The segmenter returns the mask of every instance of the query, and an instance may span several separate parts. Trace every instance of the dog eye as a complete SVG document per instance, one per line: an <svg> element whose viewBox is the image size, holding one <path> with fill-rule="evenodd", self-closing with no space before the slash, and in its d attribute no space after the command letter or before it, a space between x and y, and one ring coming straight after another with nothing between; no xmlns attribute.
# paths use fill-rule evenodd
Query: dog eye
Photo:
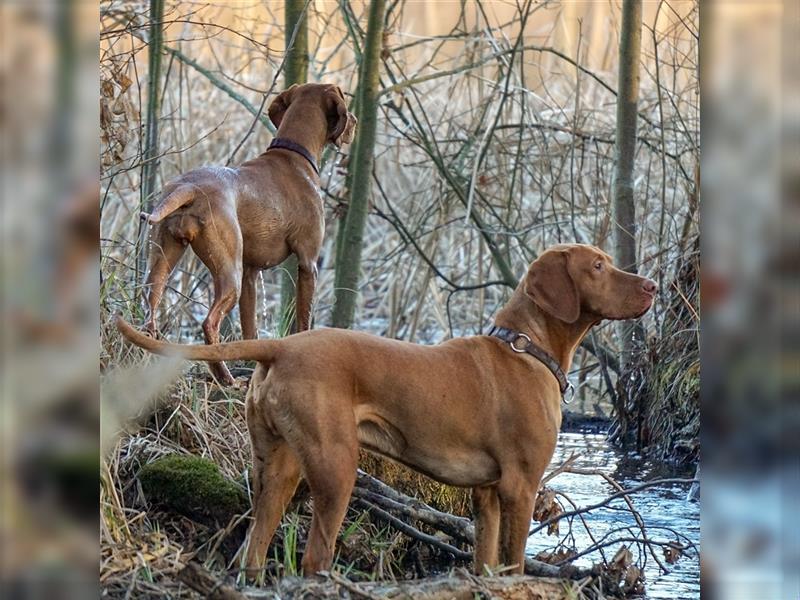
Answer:
<svg viewBox="0 0 800 600"><path fill-rule="evenodd" d="M601 262L603 261L599 261L595 263L594 268L599 271L602 270L603 263Z"/></svg>

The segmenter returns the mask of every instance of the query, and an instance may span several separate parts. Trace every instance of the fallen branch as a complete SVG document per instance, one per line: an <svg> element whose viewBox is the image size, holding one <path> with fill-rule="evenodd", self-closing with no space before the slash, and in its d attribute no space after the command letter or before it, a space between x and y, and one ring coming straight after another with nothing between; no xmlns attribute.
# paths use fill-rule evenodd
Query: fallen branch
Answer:
<svg viewBox="0 0 800 600"><path fill-rule="evenodd" d="M406 517L417 520L454 538L460 542L472 545L474 541L474 527L470 519L439 511L416 499L397 491L381 481L359 469L354 494L366 499L378 505L387 510L400 512Z"/></svg>
<svg viewBox="0 0 800 600"><path fill-rule="evenodd" d="M369 512L369 514L383 521L416 540L438 549L446 552L463 561L470 561L472 558L472 554L461 550L434 537L421 531L366 500L357 498L355 502Z"/></svg>
<svg viewBox="0 0 800 600"><path fill-rule="evenodd" d="M640 514L635 508L627 493L623 498L629 510L633 516L639 528L646 548L648 548L654 560L658 565L663 573L669 572L667 568L659 558L654 549L653 545L648 537L646 528L643 520ZM574 468L570 468L568 471L575 474L586 475L594 475L602 477L606 482L619 492L625 491L621 485L609 475L599 470L595 469L591 470Z"/></svg>
<svg viewBox="0 0 800 600"><path fill-rule="evenodd" d="M578 453L572 452L569 457L562 462L562 464L557 467L543 477L540 483L540 489L544 487L548 482L560 474L571 469L578 458L582 457L582 453Z"/></svg>
<svg viewBox="0 0 800 600"><path fill-rule="evenodd" d="M439 511L419 501L393 489L377 479L359 470L353 495L362 502L368 497L372 503L373 515L394 526L414 538L447 551L460 560L472 560L472 554L454 548L438 539L423 533L394 516L388 511L394 511L406 517L415 519L452 537L460 543L474 546L474 527L470 520ZM583 579L597 574L595 569L584 569L569 565L555 566L526 556L524 569L526 574L535 576L570 579ZM426 541L423 537L431 538L433 542Z"/></svg>
<svg viewBox="0 0 800 600"><path fill-rule="evenodd" d="M670 478L666 479L658 479L649 481L629 489L623 490L611 495L603 500L594 504L586 506L582 508L565 512L546 520L542 522L536 527L529 531L529 537L546 527L551 523L561 519L567 518L588 512L595 509L608 505L614 500L658 485L681 483L688 484L694 483L696 479L678 478Z"/></svg>

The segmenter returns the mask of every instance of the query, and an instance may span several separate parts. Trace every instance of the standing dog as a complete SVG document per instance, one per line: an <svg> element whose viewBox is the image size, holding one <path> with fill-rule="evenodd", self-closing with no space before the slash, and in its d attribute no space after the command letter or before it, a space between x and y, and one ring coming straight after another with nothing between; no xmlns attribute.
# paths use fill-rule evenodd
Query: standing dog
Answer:
<svg viewBox="0 0 800 600"><path fill-rule="evenodd" d="M319 191L318 157L328 141L338 146L352 142L357 119L348 111L341 88L326 84L292 85L277 96L268 109L268 116L277 128L276 137L266 152L236 168L206 167L191 171L165 185L161 201L151 214L142 213L142 218L152 224L149 274L147 280L149 317L145 327L154 337L157 332L156 311L170 274L189 244L213 276L214 299L203 325L206 344L218 343L220 322L239 300L242 333L245 339L256 339L256 277L261 270L277 265L293 254L298 258L298 279L296 287L296 312L299 331L309 329L317 271L316 264L324 235L324 213ZM230 384L234 381L223 362L213 362L210 369L220 381Z"/></svg>
<svg viewBox="0 0 800 600"><path fill-rule="evenodd" d="M475 570L503 563L522 573L526 540L539 483L554 450L561 423L561 401L573 353L590 328L604 319L627 319L641 316L650 308L657 288L655 282L614 268L608 255L589 245L564 245L549 249L533 262L509 301L496 316L493 334L453 339L435 346L424 346L344 330L322 329L275 340L249 341L207 346L171 345L145 336L120 319L117 326L128 340L150 351L206 361L249 359L258 361L247 395L246 412L253 453L254 515L246 566L251 576L263 567L269 543L302 474L310 485L315 510L302 564L306 575L331 568L335 542L354 485L359 445L448 484L472 488L476 525Z"/></svg>

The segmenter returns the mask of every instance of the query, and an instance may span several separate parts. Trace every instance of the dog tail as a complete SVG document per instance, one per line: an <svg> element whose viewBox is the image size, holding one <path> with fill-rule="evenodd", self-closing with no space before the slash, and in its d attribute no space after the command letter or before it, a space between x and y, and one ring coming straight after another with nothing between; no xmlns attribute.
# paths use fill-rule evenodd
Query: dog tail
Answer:
<svg viewBox="0 0 800 600"><path fill-rule="evenodd" d="M142 219L154 224L159 222L177 210L191 203L194 199L194 190L188 186L181 186L176 189L166 196L160 202L151 213L141 212L140 215Z"/></svg>
<svg viewBox="0 0 800 600"><path fill-rule="evenodd" d="M138 331L121 317L116 316L116 326L120 333L130 342L155 354L163 355L178 356L191 360L196 360L212 362L235 360L254 360L264 363L271 363L276 355L278 340L248 340L208 345L203 344L191 345L175 344L156 339Z"/></svg>

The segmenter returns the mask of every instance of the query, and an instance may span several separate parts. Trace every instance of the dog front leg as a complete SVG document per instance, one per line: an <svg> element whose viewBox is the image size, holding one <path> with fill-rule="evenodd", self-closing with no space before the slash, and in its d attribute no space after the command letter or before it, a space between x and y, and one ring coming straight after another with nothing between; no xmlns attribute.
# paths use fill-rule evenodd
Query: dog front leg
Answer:
<svg viewBox="0 0 800 600"><path fill-rule="evenodd" d="M500 561L503 565L513 567L510 574L522 574L524 570L525 548L527 542L533 509L535 490L518 480L518 484L505 486L502 482L498 490L500 514Z"/></svg>
<svg viewBox="0 0 800 600"><path fill-rule="evenodd" d="M343 441L333 442L324 445L307 446L305 460L301 459L303 463L303 470L309 485L313 502L313 516L302 564L303 574L308 577L320 571L330 570L333 561L336 539L345 515L355 481L358 457L357 444L354 430L351 436L343 432Z"/></svg>
<svg viewBox="0 0 800 600"><path fill-rule="evenodd" d="M472 493L473 512L475 524L475 539L474 572L478 575L484 575L486 570L490 570L496 567L498 559L498 548L500 521L500 515L499 500L496 489L492 487L483 487L481 488L473 488Z"/></svg>
<svg viewBox="0 0 800 600"><path fill-rule="evenodd" d="M296 293L296 313L297 317L298 331L305 331L310 329L313 302L317 277L317 269L316 262L312 261L299 261L298 266L298 277Z"/></svg>
<svg viewBox="0 0 800 600"><path fill-rule="evenodd" d="M245 339L257 339L256 310L256 278L259 272L256 268L245 267L243 271L242 286L239 300L240 320L242 331L242 337Z"/></svg>

